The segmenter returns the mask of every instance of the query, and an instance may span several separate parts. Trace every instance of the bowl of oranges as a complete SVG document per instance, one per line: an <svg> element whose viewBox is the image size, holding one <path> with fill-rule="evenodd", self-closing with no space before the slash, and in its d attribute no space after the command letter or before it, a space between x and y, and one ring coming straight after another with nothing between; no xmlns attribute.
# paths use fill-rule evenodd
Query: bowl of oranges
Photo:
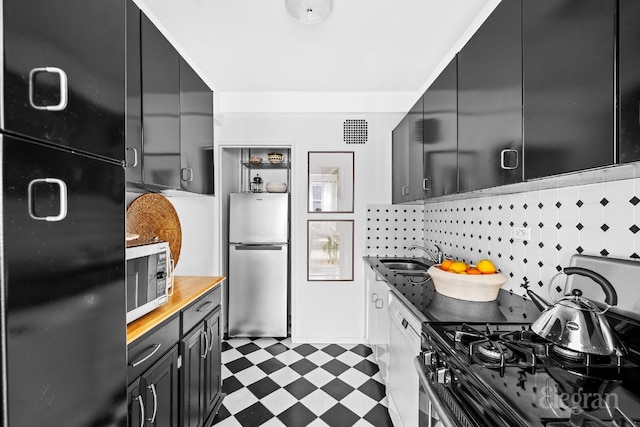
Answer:
<svg viewBox="0 0 640 427"><path fill-rule="evenodd" d="M437 292L443 295L454 298L469 301L478 301L483 302L495 300L501 287L507 282L508 278L503 273L499 272L495 266L490 260L486 259L479 260L476 264L468 264L462 261L457 260L445 259L441 264L437 264L430 267L427 272L431 277Z"/></svg>

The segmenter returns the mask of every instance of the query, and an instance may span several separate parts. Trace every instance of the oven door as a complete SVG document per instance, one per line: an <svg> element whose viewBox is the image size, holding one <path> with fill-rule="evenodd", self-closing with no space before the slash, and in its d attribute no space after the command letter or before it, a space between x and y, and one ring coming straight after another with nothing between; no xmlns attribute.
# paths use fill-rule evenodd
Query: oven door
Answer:
<svg viewBox="0 0 640 427"><path fill-rule="evenodd" d="M419 377L419 427L473 427L478 425L461 410L455 398L445 385L435 382L431 379L432 375L432 369L424 364L420 357L416 357L413 361Z"/></svg>

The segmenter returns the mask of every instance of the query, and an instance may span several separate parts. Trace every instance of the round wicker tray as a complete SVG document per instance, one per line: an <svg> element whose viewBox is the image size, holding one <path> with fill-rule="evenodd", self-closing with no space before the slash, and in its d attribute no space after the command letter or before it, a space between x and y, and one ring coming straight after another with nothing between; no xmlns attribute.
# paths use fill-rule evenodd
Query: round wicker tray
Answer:
<svg viewBox="0 0 640 427"><path fill-rule="evenodd" d="M131 202L126 211L126 232L139 235L138 239L132 242L127 242L130 244L142 244L150 241L156 237L159 240L168 242L175 265L177 265L179 259L182 241L182 236L181 227L178 215L170 201L165 197L159 194L152 193L148 193L138 197Z"/></svg>

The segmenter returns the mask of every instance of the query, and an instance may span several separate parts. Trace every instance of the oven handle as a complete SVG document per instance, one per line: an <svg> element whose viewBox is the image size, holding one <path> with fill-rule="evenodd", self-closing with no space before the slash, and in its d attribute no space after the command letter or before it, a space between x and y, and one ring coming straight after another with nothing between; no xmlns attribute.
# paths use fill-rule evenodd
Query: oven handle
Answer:
<svg viewBox="0 0 640 427"><path fill-rule="evenodd" d="M472 425L469 421L465 420L459 420L454 416L448 406L443 401L436 390L432 382L426 376L425 372L428 368L422 362L418 356L414 360L414 364L419 377L419 381L423 386L428 396L429 401L434 408L440 418L440 422L446 427L458 427L461 425L465 426L468 425ZM448 390L443 388L442 391L448 394ZM460 421L464 422L460 425Z"/></svg>

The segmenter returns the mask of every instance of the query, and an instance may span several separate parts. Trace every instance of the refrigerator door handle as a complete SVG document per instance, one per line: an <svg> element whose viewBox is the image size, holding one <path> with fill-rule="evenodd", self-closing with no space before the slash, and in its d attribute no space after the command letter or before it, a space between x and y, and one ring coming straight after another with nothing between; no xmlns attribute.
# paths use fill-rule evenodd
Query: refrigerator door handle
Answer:
<svg viewBox="0 0 640 427"><path fill-rule="evenodd" d="M67 214L67 185L63 180L56 178L43 178L41 179L35 179L30 182L28 186L28 204L29 214L32 219L53 222L63 221ZM50 184L54 184L59 187L60 207L58 215L53 216L38 216L34 211L34 187L43 183Z"/></svg>
<svg viewBox="0 0 640 427"><path fill-rule="evenodd" d="M248 244L246 245L236 245L234 246L236 250L274 250L278 251L283 249L283 245L267 244Z"/></svg>
<svg viewBox="0 0 640 427"><path fill-rule="evenodd" d="M38 68L35 68L30 71L29 78L29 100L31 107L38 110L55 111L62 111L67 107L68 99L68 79L65 71L57 67L42 67ZM57 74L60 80L59 87L59 93L60 99L57 105L37 105L35 102L34 92L35 82L35 76L40 73L46 73Z"/></svg>

